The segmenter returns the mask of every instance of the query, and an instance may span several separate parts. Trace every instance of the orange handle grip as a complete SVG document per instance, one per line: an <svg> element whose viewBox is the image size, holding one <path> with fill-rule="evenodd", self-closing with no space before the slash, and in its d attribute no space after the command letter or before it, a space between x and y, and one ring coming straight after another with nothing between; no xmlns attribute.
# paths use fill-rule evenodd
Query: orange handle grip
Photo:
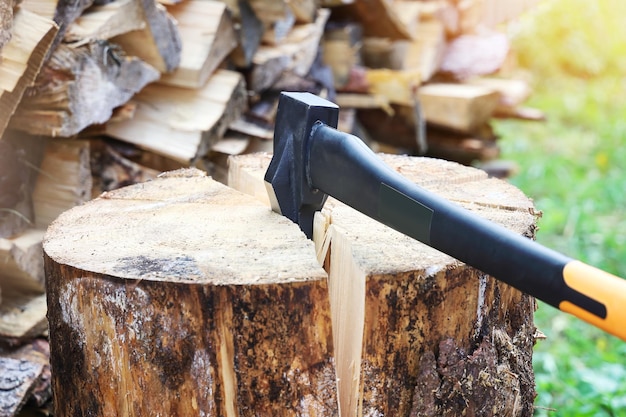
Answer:
<svg viewBox="0 0 626 417"><path fill-rule="evenodd" d="M606 312L605 317L601 317L565 300L559 304L559 309L575 316L601 329L626 341L626 280L594 267L575 260L566 264L563 270L563 279L568 286L577 291L604 305Z"/></svg>

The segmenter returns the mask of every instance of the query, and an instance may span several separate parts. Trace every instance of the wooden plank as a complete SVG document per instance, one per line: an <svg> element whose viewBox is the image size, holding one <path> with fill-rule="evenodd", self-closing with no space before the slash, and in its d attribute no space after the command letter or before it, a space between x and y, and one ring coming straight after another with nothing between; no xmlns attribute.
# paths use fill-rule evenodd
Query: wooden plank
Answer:
<svg viewBox="0 0 626 417"><path fill-rule="evenodd" d="M247 106L247 97L245 92L243 79L240 73L226 70L219 70L211 77L203 88L196 90L156 84L149 85L133 98L137 106L133 119L107 123L105 129L106 134L185 164L191 164L208 152L212 144L221 138L230 123L238 118Z"/></svg>
<svg viewBox="0 0 626 417"><path fill-rule="evenodd" d="M41 67L58 30L54 22L22 9L18 9L13 21L13 29L14 33L11 39L0 51L0 138L5 130L26 89L31 86Z"/></svg>
<svg viewBox="0 0 626 417"><path fill-rule="evenodd" d="M225 4L217 1L201 0L188 0L179 4L168 8L169 13L176 19L182 43L182 48L180 65L172 72L162 76L159 82L164 84L192 88L201 88L228 54L237 46L237 36L233 27L234 23L230 17Z"/></svg>
<svg viewBox="0 0 626 417"><path fill-rule="evenodd" d="M37 79L35 86L36 94L30 95L22 101L11 122L11 128L37 135L69 137L76 134L91 124L103 123L111 117L114 108L127 102L139 90L159 77L158 71L137 58L128 56L117 46L103 40L97 40L76 48L61 45L57 48Z"/></svg>

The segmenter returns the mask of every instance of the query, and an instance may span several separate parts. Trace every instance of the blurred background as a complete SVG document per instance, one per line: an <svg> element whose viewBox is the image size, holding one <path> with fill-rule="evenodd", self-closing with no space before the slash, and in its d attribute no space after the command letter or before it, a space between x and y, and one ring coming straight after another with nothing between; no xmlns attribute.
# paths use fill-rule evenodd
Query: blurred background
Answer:
<svg viewBox="0 0 626 417"><path fill-rule="evenodd" d="M542 211L537 239L541 243L620 276L626 275L626 165L626 26L623 22L626 11L626 2L615 0L586 1L580 0L545 0L508 27L520 69L534 87L528 104L545 112L546 121L540 123L500 120L494 122L498 134L503 158L515 161L519 169L509 180L534 199L537 209ZM580 321L555 312L551 307L540 303L536 316L537 326L548 338L537 343L534 359L538 395L535 416L626 416L626 343L603 333Z"/></svg>

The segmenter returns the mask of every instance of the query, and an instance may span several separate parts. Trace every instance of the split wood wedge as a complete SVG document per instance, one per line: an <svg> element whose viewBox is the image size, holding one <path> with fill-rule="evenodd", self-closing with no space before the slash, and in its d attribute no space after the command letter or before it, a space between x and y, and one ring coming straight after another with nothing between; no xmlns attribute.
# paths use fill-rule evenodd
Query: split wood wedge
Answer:
<svg viewBox="0 0 626 417"><path fill-rule="evenodd" d="M335 104L309 93L283 92L280 98L274 135L274 155L265 176L266 183L273 209L297 223L308 237L312 235L314 213L321 209L328 195L332 196L364 214L484 272L565 312L569 313L626 341L626 281L616 276L573 259L505 229L423 189L388 167L357 137L336 130L339 108Z"/></svg>

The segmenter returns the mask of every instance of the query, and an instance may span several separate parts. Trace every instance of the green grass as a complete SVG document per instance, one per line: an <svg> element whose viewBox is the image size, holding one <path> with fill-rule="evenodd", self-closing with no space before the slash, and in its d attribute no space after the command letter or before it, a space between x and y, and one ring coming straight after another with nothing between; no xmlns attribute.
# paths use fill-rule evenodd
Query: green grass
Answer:
<svg viewBox="0 0 626 417"><path fill-rule="evenodd" d="M593 2L578 0L551 0L515 27L515 46L521 64L533 74L535 93L528 104L544 110L549 119L543 123L512 121L501 121L496 124L503 157L518 162L521 171L510 181L534 199L537 208L543 212L537 239L540 243L620 276L626 276L626 149L626 27L623 23L626 5L622 0L608 0ZM538 395L536 403L536 416L626 416L626 343L541 303L536 315L537 326L549 337L536 345L534 359Z"/></svg>

